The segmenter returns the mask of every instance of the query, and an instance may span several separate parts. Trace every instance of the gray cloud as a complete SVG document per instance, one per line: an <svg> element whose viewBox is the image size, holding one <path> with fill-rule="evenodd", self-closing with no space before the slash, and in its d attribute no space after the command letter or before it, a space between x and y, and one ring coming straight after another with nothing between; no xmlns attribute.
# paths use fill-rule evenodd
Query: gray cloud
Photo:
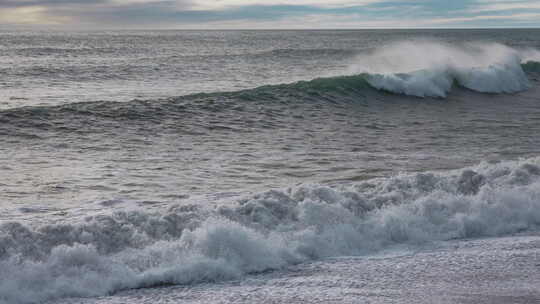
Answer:
<svg viewBox="0 0 540 304"><path fill-rule="evenodd" d="M92 6L94 5L111 3L111 0L95 0L91 1L79 0L2 0L0 3L0 8L9 8L31 6L44 6L46 7L62 5L75 5Z"/></svg>

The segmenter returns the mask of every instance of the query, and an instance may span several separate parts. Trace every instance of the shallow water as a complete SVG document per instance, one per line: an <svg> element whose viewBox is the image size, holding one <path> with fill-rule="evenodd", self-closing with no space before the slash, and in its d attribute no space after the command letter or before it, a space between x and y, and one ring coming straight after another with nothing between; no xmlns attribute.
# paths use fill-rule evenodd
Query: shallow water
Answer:
<svg viewBox="0 0 540 304"><path fill-rule="evenodd" d="M538 236L521 236L496 239L453 241L430 248L424 248L413 250L402 248L372 256L335 258L291 267L286 270L262 274L254 274L245 279L213 284L203 284L192 286L167 287L126 291L113 296L108 296L90 299L69 299L55 303L93 303L97 304L136 303L277 303L356 303L360 302L379 303L512 303L521 304L536 303L540 301L540 294L537 287L540 282L538 267L540 240Z"/></svg>

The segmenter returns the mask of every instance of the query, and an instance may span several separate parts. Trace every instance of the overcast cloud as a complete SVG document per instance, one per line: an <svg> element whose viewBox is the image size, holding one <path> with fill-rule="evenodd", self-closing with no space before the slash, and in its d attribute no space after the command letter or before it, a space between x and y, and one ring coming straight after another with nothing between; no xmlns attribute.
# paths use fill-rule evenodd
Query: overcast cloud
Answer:
<svg viewBox="0 0 540 304"><path fill-rule="evenodd" d="M356 1L342 0L301 0L291 1L269 0L0 0L0 27L23 27L106 28L199 28L205 29L244 28L350 28L455 27L540 27L540 2L536 0L396 0L360 0Z"/></svg>

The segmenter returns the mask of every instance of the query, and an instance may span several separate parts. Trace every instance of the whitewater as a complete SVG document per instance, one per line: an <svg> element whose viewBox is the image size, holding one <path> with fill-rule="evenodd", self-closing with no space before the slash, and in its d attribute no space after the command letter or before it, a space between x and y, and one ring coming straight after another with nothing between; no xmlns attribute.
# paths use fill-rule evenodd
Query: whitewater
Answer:
<svg viewBox="0 0 540 304"><path fill-rule="evenodd" d="M148 213L144 211L121 212L106 216L89 217L80 223L42 226L34 230L17 223L3 224L1 272L10 276L0 284L1 298L5 303L31 303L63 297L88 297L106 295L120 290L168 285L180 285L238 279L245 275L283 269L290 266L330 257L366 255L398 245L419 246L428 242L509 235L526 232L537 232L540 225L540 159L530 159L520 161L491 164L485 163L471 168L441 173L423 173L371 180L337 189L319 185L306 186L280 191L273 190L239 201L236 205L208 209L195 205L174 206L165 213Z"/></svg>
<svg viewBox="0 0 540 304"><path fill-rule="evenodd" d="M57 303L277 303L535 303L540 301L540 144L540 43L538 30L300 31L157 31L62 33L2 32L0 111L0 174L0 304Z"/></svg>
<svg viewBox="0 0 540 304"><path fill-rule="evenodd" d="M367 62L366 71L371 72L367 77L369 83L375 88L387 90L391 92L422 97L446 97L454 84L474 91L486 93L514 93L528 89L530 85L527 77L522 68L521 63L538 62L540 55L537 50L524 50L520 51L498 44L478 44L471 43L457 47L448 45L426 42L415 43L399 43L392 45L385 49L365 58L360 58L360 62ZM410 54L415 54L411 59Z"/></svg>

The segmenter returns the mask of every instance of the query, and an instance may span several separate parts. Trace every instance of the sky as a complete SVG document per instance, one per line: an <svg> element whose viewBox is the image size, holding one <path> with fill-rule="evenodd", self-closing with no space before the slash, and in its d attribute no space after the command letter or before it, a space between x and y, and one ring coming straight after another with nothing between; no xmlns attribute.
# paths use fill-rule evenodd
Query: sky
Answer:
<svg viewBox="0 0 540 304"><path fill-rule="evenodd" d="M540 27L540 0L345 0L152 0L0 0L0 28L23 27L80 29L260 29L296 29L339 28L353 29L362 28L449 28Z"/></svg>

